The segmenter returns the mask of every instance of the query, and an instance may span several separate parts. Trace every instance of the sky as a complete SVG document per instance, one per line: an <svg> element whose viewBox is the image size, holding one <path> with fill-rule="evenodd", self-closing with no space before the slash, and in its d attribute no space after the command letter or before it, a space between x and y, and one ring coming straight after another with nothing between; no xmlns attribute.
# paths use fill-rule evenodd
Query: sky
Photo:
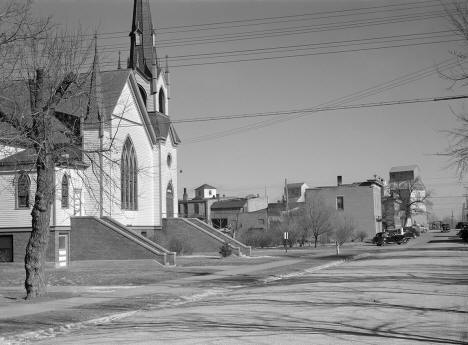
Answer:
<svg viewBox="0 0 468 345"><path fill-rule="evenodd" d="M267 195L271 202L281 198L284 182L305 182L311 187L336 184L336 175L342 175L344 183L363 181L377 175L387 179L392 166L418 164L421 170L422 180L432 193L433 209L437 217L460 216L467 180L458 178L446 157L440 155L449 147L448 131L458 126L454 113L464 111L463 100L362 107L363 104L423 99L466 94L467 88L452 84L441 76L456 52L465 52L466 45L455 34L438 0L387 1L319 0L150 0L154 25L157 31L159 57L168 56L170 71L170 96L169 113L182 140L178 150L179 195L185 186L191 196L194 188L206 183L215 186L220 194L239 196L250 194ZM128 55L132 12L132 0L36 0L35 11L40 15L52 15L55 21L73 28L79 25L90 32L98 31L102 70L116 69L119 50L124 61ZM202 122L176 122L189 119L309 109L325 105L334 108L327 111L309 112L298 111L293 114ZM362 105L353 109L336 109L336 105ZM342 96L355 95L344 103ZM364 90L372 91L371 95L360 93Z"/></svg>

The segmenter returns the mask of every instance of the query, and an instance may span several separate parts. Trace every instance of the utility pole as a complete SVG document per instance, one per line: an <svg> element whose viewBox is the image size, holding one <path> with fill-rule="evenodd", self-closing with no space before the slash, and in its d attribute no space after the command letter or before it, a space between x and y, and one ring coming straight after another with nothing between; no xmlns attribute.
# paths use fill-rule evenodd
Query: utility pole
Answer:
<svg viewBox="0 0 468 345"><path fill-rule="evenodd" d="M452 209L451 216L451 229L455 228L453 226L454 214L453 216L453 211Z"/></svg>
<svg viewBox="0 0 468 345"><path fill-rule="evenodd" d="M286 210L287 213L289 210L289 201L287 185L287 180L285 177L285 184L284 188L285 192Z"/></svg>

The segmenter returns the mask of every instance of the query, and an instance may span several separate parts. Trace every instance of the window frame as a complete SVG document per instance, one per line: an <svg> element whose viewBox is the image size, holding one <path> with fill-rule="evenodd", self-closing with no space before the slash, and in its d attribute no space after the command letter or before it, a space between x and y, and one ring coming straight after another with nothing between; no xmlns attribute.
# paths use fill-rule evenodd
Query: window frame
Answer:
<svg viewBox="0 0 468 345"><path fill-rule="evenodd" d="M69 196L69 190L70 186L69 182L70 178L67 174L65 174L62 176L61 187L61 206L63 209L67 209L70 207ZM64 189L64 181L66 181L66 189ZM66 193L63 192L66 191Z"/></svg>
<svg viewBox="0 0 468 345"><path fill-rule="evenodd" d="M15 197L16 209L29 209L31 206L31 180L28 173L24 171L20 171L18 175L15 182ZM26 197L26 201L25 205L22 205L19 198L20 198L20 183L22 178L25 178L26 180L27 187L24 189L28 191L27 192L25 196Z"/></svg>
<svg viewBox="0 0 468 345"><path fill-rule="evenodd" d="M129 211L138 211L138 165L136 151L130 137L128 136L124 143L121 155L121 176L120 174L121 182L121 209Z"/></svg>
<svg viewBox="0 0 468 345"><path fill-rule="evenodd" d="M158 92L158 111L163 114L166 114L166 97L165 92L163 87L160 87L159 91Z"/></svg>

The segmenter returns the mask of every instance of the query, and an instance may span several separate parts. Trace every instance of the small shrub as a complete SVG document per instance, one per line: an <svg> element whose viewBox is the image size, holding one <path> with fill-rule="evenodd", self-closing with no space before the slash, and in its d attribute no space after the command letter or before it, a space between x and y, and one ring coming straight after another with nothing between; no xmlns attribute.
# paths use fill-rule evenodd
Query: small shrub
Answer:
<svg viewBox="0 0 468 345"><path fill-rule="evenodd" d="M355 240L356 239L357 239L361 242L363 242L366 237L367 237L367 233L363 230L356 232Z"/></svg>
<svg viewBox="0 0 468 345"><path fill-rule="evenodd" d="M227 243L225 242L220 248L219 253L220 253L222 257L227 257L231 255L232 255L232 250L231 246Z"/></svg>
<svg viewBox="0 0 468 345"><path fill-rule="evenodd" d="M179 255L189 255L193 253L193 249L188 240L183 239L176 237L171 237L168 243L168 249L171 251L175 252Z"/></svg>

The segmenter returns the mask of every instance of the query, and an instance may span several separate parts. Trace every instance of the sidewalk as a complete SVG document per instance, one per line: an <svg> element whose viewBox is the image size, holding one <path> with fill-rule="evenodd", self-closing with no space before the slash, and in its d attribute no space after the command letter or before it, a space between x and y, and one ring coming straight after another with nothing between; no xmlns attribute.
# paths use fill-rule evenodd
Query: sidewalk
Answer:
<svg viewBox="0 0 468 345"><path fill-rule="evenodd" d="M363 246L353 247L349 248L347 254L337 258L328 250L313 252L292 250L281 256L263 256L251 259L260 261L262 263L240 262L236 265L200 266L192 266L193 270L191 275L146 285L132 286L48 286L49 295L61 296L74 296L66 298L60 298L44 301L31 301L17 300L0 307L0 344L3 340L8 344L24 343L24 340L42 339L73 329L109 322L113 320L127 317L141 310L160 310L169 309L212 296L228 294L238 289L256 284L267 284L283 279L296 277L343 263L367 255L367 251L373 252L374 247ZM240 258L250 261L251 258ZM265 262L266 257L269 261Z"/></svg>
<svg viewBox="0 0 468 345"><path fill-rule="evenodd" d="M52 286L48 288L48 292L65 292L70 291L82 293L85 296L60 299L36 303L25 302L21 304L15 303L0 307L0 320L15 318L47 312L61 310L74 307L105 302L115 299L121 299L143 295L156 294L162 294L170 292L171 295L178 295L199 290L192 284L198 282L207 281L272 269L282 267L294 265L302 261L297 259L289 259L280 261L248 266L232 267L208 275L200 276L194 276L166 281L162 283L138 286L110 286L104 287L82 286Z"/></svg>

